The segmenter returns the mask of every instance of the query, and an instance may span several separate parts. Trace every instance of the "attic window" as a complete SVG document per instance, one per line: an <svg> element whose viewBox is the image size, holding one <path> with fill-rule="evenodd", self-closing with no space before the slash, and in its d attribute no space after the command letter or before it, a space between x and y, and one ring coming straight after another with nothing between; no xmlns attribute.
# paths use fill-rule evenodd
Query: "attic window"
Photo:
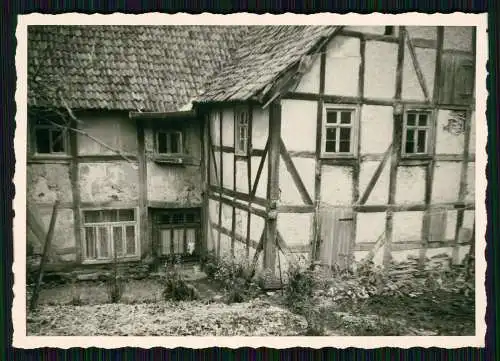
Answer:
<svg viewBox="0 0 500 361"><path fill-rule="evenodd" d="M384 35L395 35L395 27L393 26L385 26Z"/></svg>
<svg viewBox="0 0 500 361"><path fill-rule="evenodd" d="M63 126L59 126L56 121L37 120L34 129L34 138L35 152L38 154L66 154L68 146L67 145L68 140L67 131Z"/></svg>
<svg viewBox="0 0 500 361"><path fill-rule="evenodd" d="M238 155L248 155L249 130L249 113L247 109L237 109L234 114L235 130L235 153Z"/></svg>

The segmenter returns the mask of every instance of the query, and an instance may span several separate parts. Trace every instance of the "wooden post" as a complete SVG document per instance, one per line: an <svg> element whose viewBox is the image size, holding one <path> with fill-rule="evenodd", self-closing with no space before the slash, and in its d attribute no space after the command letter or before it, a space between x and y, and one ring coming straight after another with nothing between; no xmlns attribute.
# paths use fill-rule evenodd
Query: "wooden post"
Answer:
<svg viewBox="0 0 500 361"><path fill-rule="evenodd" d="M79 264L82 260L82 240L81 225L82 223L80 211L81 196L80 195L79 173L78 150L78 134L73 131L69 131L69 137L71 161L69 170L72 195L72 204L74 228L76 255L76 260ZM78 126L76 121L72 119L71 122L71 127L75 130Z"/></svg>
<svg viewBox="0 0 500 361"><path fill-rule="evenodd" d="M29 308L31 311L35 310L38 302L40 287L43 277L43 271L47 258L50 248L53 236L55 224L57 218L57 214L59 202L57 199L54 204L51 218L47 235L45 241L41 260L39 269L37 274L35 288L32 295Z"/></svg>
<svg viewBox="0 0 500 361"><path fill-rule="evenodd" d="M208 209L208 190L210 182L210 151L208 142L209 140L208 132L209 128L209 118L202 114L200 130L201 134L202 145L203 145L201 157L202 183L202 195L203 199L202 212L201 216L202 218L202 231L201 252L203 255L207 252L208 246L209 216Z"/></svg>
<svg viewBox="0 0 500 361"><path fill-rule="evenodd" d="M150 243L150 236L149 238L150 227L148 227L148 212L147 201L148 197L147 182L147 164L145 144L145 134L144 123L138 118L136 122L137 131L138 153L139 191L139 225L140 245L141 259L145 249L145 245L149 244L151 248L151 253L156 261L158 254L158 245L154 245Z"/></svg>
<svg viewBox="0 0 500 361"><path fill-rule="evenodd" d="M264 269L274 271L275 267L276 249L277 225L277 203L279 200L279 168L280 150L281 128L281 106L279 99L271 103L269 111L269 148L268 173L267 196L269 203L267 207L266 234L264 248Z"/></svg>

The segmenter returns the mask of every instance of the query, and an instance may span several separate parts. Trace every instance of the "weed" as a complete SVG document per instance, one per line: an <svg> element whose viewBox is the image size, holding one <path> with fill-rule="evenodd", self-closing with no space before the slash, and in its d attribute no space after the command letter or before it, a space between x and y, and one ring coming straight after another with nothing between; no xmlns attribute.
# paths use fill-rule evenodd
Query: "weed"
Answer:
<svg viewBox="0 0 500 361"><path fill-rule="evenodd" d="M195 287L188 283L183 279L180 271L181 267L181 260L179 256L169 258L165 265L165 276L163 277L164 287L162 293L162 299L176 301L189 301L199 299L199 294Z"/></svg>

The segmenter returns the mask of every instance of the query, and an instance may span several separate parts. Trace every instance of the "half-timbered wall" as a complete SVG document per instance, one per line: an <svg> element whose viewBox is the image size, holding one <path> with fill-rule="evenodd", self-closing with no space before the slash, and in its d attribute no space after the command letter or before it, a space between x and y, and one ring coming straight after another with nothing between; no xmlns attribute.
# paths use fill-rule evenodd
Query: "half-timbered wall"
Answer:
<svg viewBox="0 0 500 361"><path fill-rule="evenodd" d="M422 259L441 253L448 253L459 261L467 251L474 222L474 159L475 125L473 93L474 55L473 28L469 27L395 27L389 35L385 35L386 27L346 27L324 47L300 82L281 101L282 109L280 163L280 195L278 223L278 233L289 247L304 247L312 257L326 264L345 264L351 256L361 260L375 250L375 261L401 260L410 255ZM353 109L352 147L350 156L323 155L325 138L325 111L329 108ZM410 111L422 111L429 115L428 153L420 156L403 156L404 118Z"/></svg>

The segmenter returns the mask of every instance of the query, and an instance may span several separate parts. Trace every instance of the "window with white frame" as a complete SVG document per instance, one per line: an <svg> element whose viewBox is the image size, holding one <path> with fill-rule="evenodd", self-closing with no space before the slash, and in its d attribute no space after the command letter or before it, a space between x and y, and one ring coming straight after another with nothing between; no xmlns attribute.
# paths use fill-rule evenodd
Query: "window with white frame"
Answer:
<svg viewBox="0 0 500 361"><path fill-rule="evenodd" d="M247 155L248 151L249 129L249 113L247 109L236 109L234 114L235 132L235 153L239 155Z"/></svg>
<svg viewBox="0 0 500 361"><path fill-rule="evenodd" d="M156 153L159 155L180 154L184 153L183 152L182 132L178 131L169 131L158 130L156 133Z"/></svg>
<svg viewBox="0 0 500 361"><path fill-rule="evenodd" d="M136 213L135 209L111 209L107 210L89 210L83 211L84 246L83 253L85 260L104 261L114 259L115 254L117 258L134 257L138 255L137 234L137 226Z"/></svg>
<svg viewBox="0 0 500 361"><path fill-rule="evenodd" d="M37 154L66 154L68 150L68 129L55 120L36 119L33 131L33 140L35 152Z"/></svg>
<svg viewBox="0 0 500 361"><path fill-rule="evenodd" d="M429 153L430 149L431 125L431 112L427 111L422 111L412 110L405 113L403 133L403 155L425 155Z"/></svg>
<svg viewBox="0 0 500 361"><path fill-rule="evenodd" d="M326 106L325 108L323 124L322 151L323 156L351 156L355 155L357 146L357 108L352 107Z"/></svg>

